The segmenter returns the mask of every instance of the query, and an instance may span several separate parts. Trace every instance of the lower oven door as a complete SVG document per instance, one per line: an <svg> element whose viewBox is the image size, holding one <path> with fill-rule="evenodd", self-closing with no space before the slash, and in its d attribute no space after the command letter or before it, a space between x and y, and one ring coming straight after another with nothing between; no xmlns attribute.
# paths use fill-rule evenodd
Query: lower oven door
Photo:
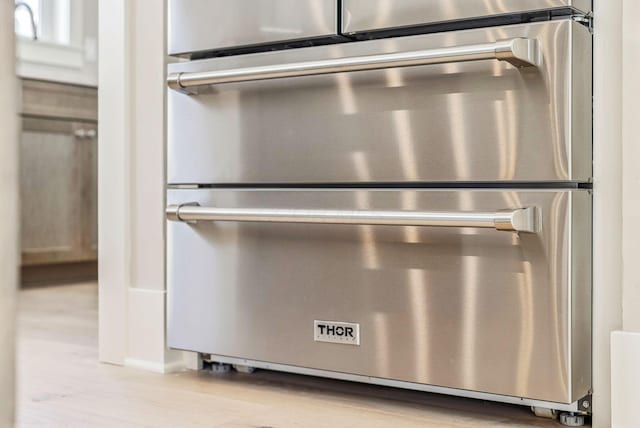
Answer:
<svg viewBox="0 0 640 428"><path fill-rule="evenodd" d="M168 341L172 348L273 363L570 404L586 395L590 386L591 194L585 190L278 190L177 189L168 191L168 252L169 312Z"/></svg>

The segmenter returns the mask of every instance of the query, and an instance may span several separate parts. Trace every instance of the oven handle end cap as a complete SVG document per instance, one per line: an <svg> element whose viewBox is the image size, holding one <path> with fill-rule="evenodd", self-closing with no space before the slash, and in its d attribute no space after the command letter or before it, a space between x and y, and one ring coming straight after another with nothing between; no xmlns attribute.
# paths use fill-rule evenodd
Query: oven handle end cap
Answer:
<svg viewBox="0 0 640 428"><path fill-rule="evenodd" d="M507 213L504 217L500 216L495 221L495 229L503 231L510 231L530 233L537 233L541 231L541 221L537 207L529 207L527 208L518 209Z"/></svg>

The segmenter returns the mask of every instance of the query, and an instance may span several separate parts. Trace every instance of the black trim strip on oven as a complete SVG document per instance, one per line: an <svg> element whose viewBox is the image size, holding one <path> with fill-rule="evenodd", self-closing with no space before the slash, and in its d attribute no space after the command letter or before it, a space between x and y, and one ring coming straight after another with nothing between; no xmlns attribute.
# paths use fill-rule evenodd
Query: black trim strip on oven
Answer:
<svg viewBox="0 0 640 428"><path fill-rule="evenodd" d="M446 22L430 23L404 27L348 33L342 33L342 8L340 3L337 10L338 34L318 37L237 47L186 53L178 53L171 55L177 57L183 57L194 60L259 53L274 51L295 49L333 44L347 43L377 39L454 31L547 21L585 14L584 13L569 7L546 10L499 15L477 18L472 18Z"/></svg>
<svg viewBox="0 0 640 428"><path fill-rule="evenodd" d="M349 33L341 33L346 37L358 41L427 34L483 28L510 25L550 21L563 18L567 18L584 13L568 7L554 9L497 15L477 18L471 18L453 21L430 23L414 25L403 27L380 29Z"/></svg>
<svg viewBox="0 0 640 428"><path fill-rule="evenodd" d="M556 182L439 182L396 182L390 183L381 182L371 183L367 182L335 183L226 183L204 184L172 183L168 184L168 189L182 189L186 188L195 189L317 189L442 189L490 189L494 190L511 189L533 189L550 190L582 189L589 190L593 187L592 183L560 181Z"/></svg>
<svg viewBox="0 0 640 428"><path fill-rule="evenodd" d="M172 55L172 56L183 57L193 60L207 59L219 57L233 56L284 50L296 49L310 47L350 42L351 40L339 34L329 36L294 40L288 40L284 42L261 44L238 47L207 51L203 51Z"/></svg>

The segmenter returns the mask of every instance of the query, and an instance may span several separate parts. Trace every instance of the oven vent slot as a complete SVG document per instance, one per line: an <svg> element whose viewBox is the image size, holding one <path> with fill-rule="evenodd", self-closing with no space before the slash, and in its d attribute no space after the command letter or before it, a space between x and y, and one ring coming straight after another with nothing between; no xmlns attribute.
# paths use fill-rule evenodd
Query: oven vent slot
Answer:
<svg viewBox="0 0 640 428"><path fill-rule="evenodd" d="M359 41L454 31L518 24L548 21L571 18L578 22L583 23L591 28L592 24L592 17L569 7L512 14L498 15L444 22L432 23L385 29L378 29L369 31L348 33L342 33L331 36L293 40L282 42L270 43L229 48L194 52L172 55L192 60L207 59L218 57L233 56L310 47ZM338 6L338 28L342 28L342 7Z"/></svg>
<svg viewBox="0 0 640 428"><path fill-rule="evenodd" d="M348 42L351 40L341 35L334 35L336 36L294 40L289 40L284 42L245 46L233 48L229 48L217 50L203 51L174 55L172 56L180 57L192 60L206 59L220 57L243 55L266 52L285 50L327 45Z"/></svg>
<svg viewBox="0 0 640 428"><path fill-rule="evenodd" d="M578 16L584 17L584 14L572 8L568 7L522 13L498 15L478 18L474 18L443 22L422 24L395 28L379 29L369 31L348 33L343 33L344 36L356 41L370 40L397 37L465 30L499 26L531 23L549 21L560 19L572 18Z"/></svg>

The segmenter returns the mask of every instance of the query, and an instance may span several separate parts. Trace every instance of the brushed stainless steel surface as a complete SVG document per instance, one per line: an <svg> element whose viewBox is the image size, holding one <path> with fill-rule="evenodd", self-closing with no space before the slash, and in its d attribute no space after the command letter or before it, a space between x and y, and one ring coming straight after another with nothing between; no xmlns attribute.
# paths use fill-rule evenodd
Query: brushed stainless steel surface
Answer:
<svg viewBox="0 0 640 428"><path fill-rule="evenodd" d="M222 364L243 365L254 368L292 373L354 382L358 382L377 385L438 394L443 394L480 400L498 402L524 406L542 406L560 411L577 412L581 410L578 406L579 402L574 402L569 404L529 399L518 397L493 394L431 385L400 381L389 379L343 373L289 365L276 364L268 362L251 360L215 355L211 355L211 360Z"/></svg>
<svg viewBox="0 0 640 428"><path fill-rule="evenodd" d="M169 184L224 183L396 182L525 181L589 181L591 177L591 36L586 28L569 20L556 21L371 41L170 64L169 73L199 73L387 54L488 43L517 38L537 40L542 54L539 67L517 68L499 61L482 61L322 75L220 85L192 96L168 90L168 180Z"/></svg>
<svg viewBox="0 0 640 428"><path fill-rule="evenodd" d="M301 39L335 37L338 33L338 13L336 0L245 0L238 2L223 0L169 0L168 50L170 55L175 55L202 51L217 50L251 45L275 43Z"/></svg>
<svg viewBox="0 0 640 428"><path fill-rule="evenodd" d="M273 209L201 207L196 203L188 203L183 205L169 205L166 210L167 219L171 221L182 221L186 222L203 221L225 221L248 222L325 224L380 225L405 226L456 227L491 228L501 231L508 231L536 233L540 228L538 223L541 219L536 214L536 208L522 208L509 211L491 212L430 212L408 211L339 210L315 209Z"/></svg>
<svg viewBox="0 0 640 428"><path fill-rule="evenodd" d="M470 0L343 0L343 21L342 32L351 33L442 22L491 16L511 14L569 7L586 13L592 10L591 0L490 0L484 1Z"/></svg>
<svg viewBox="0 0 640 428"><path fill-rule="evenodd" d="M353 57L287 64L280 64L228 70L190 73L173 73L168 76L168 86L175 90L187 90L204 86L252 81L328 74L414 66L454 63L473 61L496 60L505 61L516 67L530 67L538 65L540 57L537 40L516 38L492 43L458 46L446 48Z"/></svg>
<svg viewBox="0 0 640 428"><path fill-rule="evenodd" d="M590 386L590 369L579 361L590 354L590 329L586 311L576 308L575 296L589 296L590 290L591 194L587 191L501 190L168 190L168 203L176 205L196 201L201 205L237 208L359 210L471 211L478 212L536 206L545 220L540 233L497 233L490 229L390 226L241 223L229 222L168 223L169 343L170 347L278 364L570 404L585 396ZM313 320L341 320L360 324L360 347L314 342Z"/></svg>

